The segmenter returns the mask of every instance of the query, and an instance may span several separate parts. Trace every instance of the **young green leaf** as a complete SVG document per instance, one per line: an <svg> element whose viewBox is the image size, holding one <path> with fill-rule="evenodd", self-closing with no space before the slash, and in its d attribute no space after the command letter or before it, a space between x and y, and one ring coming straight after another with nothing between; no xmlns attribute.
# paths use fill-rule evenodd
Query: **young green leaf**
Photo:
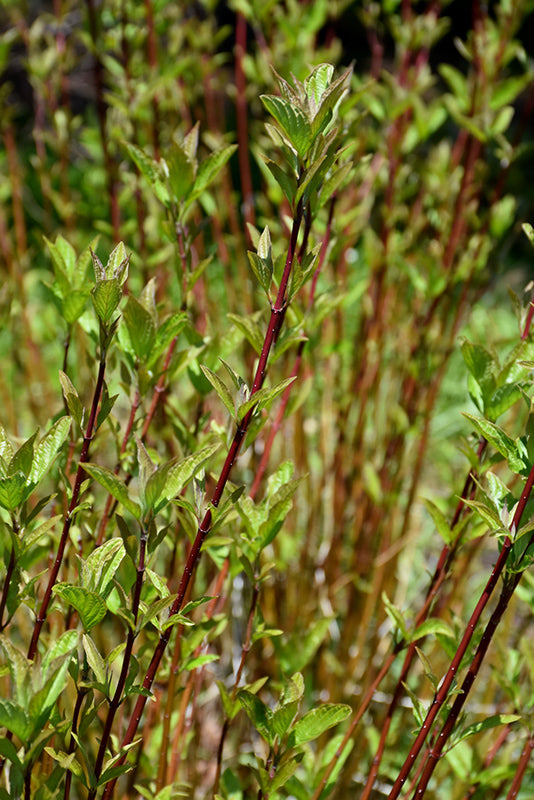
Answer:
<svg viewBox="0 0 534 800"><path fill-rule="evenodd" d="M110 254L108 260L106 267L106 274L108 279L116 279L121 287L125 281L128 273L129 256L126 251L125 244L121 241L115 247Z"/></svg>
<svg viewBox="0 0 534 800"><path fill-rule="evenodd" d="M122 295L122 290L119 281L115 278L108 280L99 281L91 291L91 295L94 307L98 317L105 326L109 323L120 302Z"/></svg>
<svg viewBox="0 0 534 800"><path fill-rule="evenodd" d="M68 326L73 325L80 317L84 311L91 291L89 287L84 288L68 290L61 299L61 309L63 317Z"/></svg>
<svg viewBox="0 0 534 800"><path fill-rule="evenodd" d="M16 474L0 478L0 506L9 511L13 511L21 504L26 493L26 477L24 473L18 472Z"/></svg>
<svg viewBox="0 0 534 800"><path fill-rule="evenodd" d="M488 420L482 418L478 418L464 412L463 416L467 418L479 433L492 444L499 453L507 460L511 470L515 472L519 473L528 466L528 458L525 446L520 440L515 441L508 436L503 429Z"/></svg>
<svg viewBox="0 0 534 800"><path fill-rule="evenodd" d="M71 662L71 653L68 653L52 661L52 668L48 668L48 674L45 682L41 689L32 696L29 707L36 730L41 730L50 717L53 707L61 693L64 692L66 676Z"/></svg>
<svg viewBox="0 0 534 800"><path fill-rule="evenodd" d="M268 264L265 260L260 258L257 254L249 250L247 253L250 265L258 281L267 295L268 297L272 279L272 267L270 270Z"/></svg>
<svg viewBox="0 0 534 800"><path fill-rule="evenodd" d="M339 78L332 82L328 67L331 65L319 65L317 74L312 73L310 77L312 82L308 88L314 92L316 110L312 118L312 131L314 138L320 133L325 132L330 122L334 117L339 103L349 87L352 68L347 69Z"/></svg>
<svg viewBox="0 0 534 800"><path fill-rule="evenodd" d="M128 492L128 489L123 481L109 469L95 464L85 463L84 470L95 480L99 483L137 519L141 517L141 509L138 503L131 499Z"/></svg>
<svg viewBox="0 0 534 800"><path fill-rule="evenodd" d="M253 347L257 355L260 355L262 350L264 339L264 335L261 328L254 318L249 315L245 317L234 314L227 314L228 319L233 322L236 326L244 335L247 340Z"/></svg>
<svg viewBox="0 0 534 800"><path fill-rule="evenodd" d="M253 407L258 412L270 406L274 399L284 392L286 388L296 380L295 375L282 381L276 386L272 388L264 387L256 392L246 401L239 405L238 410L238 418L240 422Z"/></svg>
<svg viewBox="0 0 534 800"><path fill-rule="evenodd" d="M149 478L145 492L145 503L157 513L169 502L177 496L198 471L212 456L220 447L219 442L204 447L184 459L172 461L161 467Z"/></svg>
<svg viewBox="0 0 534 800"><path fill-rule="evenodd" d="M105 602L98 594L82 587L73 586L66 583L59 583L53 588L53 592L75 608L79 615L85 631L88 632L97 624L102 620L106 613L107 609Z"/></svg>
<svg viewBox="0 0 534 800"><path fill-rule="evenodd" d="M272 730L280 739L284 738L295 718L299 709L300 701L296 700L285 704L281 707L274 710L272 714L271 725Z"/></svg>
<svg viewBox="0 0 534 800"><path fill-rule="evenodd" d="M384 604L386 612L402 636L403 640L408 641L409 637L408 628L403 616L397 607L390 601L385 592L382 592L382 600Z"/></svg>
<svg viewBox="0 0 534 800"><path fill-rule="evenodd" d="M67 417L60 417L40 441L35 450L29 476L29 482L34 485L38 484L50 468L60 448L67 438L70 430L70 419Z"/></svg>
<svg viewBox="0 0 534 800"><path fill-rule="evenodd" d="M207 379L211 384L219 397L230 414L233 419L235 416L235 405L231 394L225 383L210 369L204 365L200 365L201 370Z"/></svg>
<svg viewBox="0 0 534 800"><path fill-rule="evenodd" d="M234 700L233 701L222 681L217 680L216 683L219 689L224 712L225 715L230 721L234 719L237 714L241 709L241 704L238 699Z"/></svg>
<svg viewBox="0 0 534 800"><path fill-rule="evenodd" d="M350 706L342 704L325 704L308 712L294 724L288 739L288 747L295 747L317 738L330 728L338 724L347 718L351 712Z"/></svg>
<svg viewBox="0 0 534 800"><path fill-rule="evenodd" d="M170 198L164 174L161 165L139 148L132 144L128 143L124 143L127 150L131 158L146 179L153 192L163 205L167 207L170 205Z"/></svg>
<svg viewBox="0 0 534 800"><path fill-rule="evenodd" d="M27 477L29 476L32 468L34 453L34 443L36 439L38 431L36 431L33 435L22 444L13 456L8 466L8 473L22 472Z"/></svg>
<svg viewBox="0 0 534 800"><path fill-rule="evenodd" d="M311 126L304 112L299 108L288 101L282 98L270 95L261 95L260 98L268 112L275 118L286 137L293 146L301 159L305 158L312 142L312 133Z"/></svg>
<svg viewBox="0 0 534 800"><path fill-rule="evenodd" d="M529 223L523 223L522 228L524 232L527 236L532 245L534 246L534 227Z"/></svg>
<svg viewBox="0 0 534 800"><path fill-rule="evenodd" d="M91 637L84 633L82 637L83 646L89 665L93 672L98 683L105 687L107 681L106 668L105 662Z"/></svg>
<svg viewBox="0 0 534 800"><path fill-rule="evenodd" d="M49 678L49 668L56 659L73 651L78 643L78 632L74 630L67 630L59 638L53 641L43 657L41 667L41 671L44 678Z"/></svg>
<svg viewBox="0 0 534 800"><path fill-rule="evenodd" d="M154 322L150 313L141 303L131 296L130 296L123 312L123 319L126 326L132 347L137 358L141 361L146 360L150 355L155 342L156 334L156 330Z"/></svg>
<svg viewBox="0 0 534 800"><path fill-rule="evenodd" d="M188 205L205 191L228 161L237 148L237 145L230 145L219 151L210 154L199 166L193 189L187 199Z"/></svg>
<svg viewBox="0 0 534 800"><path fill-rule="evenodd" d="M189 158L184 149L178 145L173 144L170 151L165 157L169 172L169 184L173 201L179 203L185 199L194 185L196 169L196 164L194 159Z"/></svg>
<svg viewBox="0 0 534 800"><path fill-rule="evenodd" d="M304 83L312 117L314 117L320 105L326 90L331 83L334 72L334 68L332 64L325 63L317 66L306 79Z"/></svg>
<svg viewBox="0 0 534 800"><path fill-rule="evenodd" d="M416 641L426 636L439 634L453 639L454 635L449 625L442 620L436 618L432 618L426 620L413 631L410 636L410 641Z"/></svg>
<svg viewBox="0 0 534 800"><path fill-rule="evenodd" d="M113 587L112 580L126 553L125 547L121 538L113 538L104 543L90 553L83 565L83 574L86 587L96 592L105 600Z"/></svg>
<svg viewBox="0 0 534 800"><path fill-rule="evenodd" d="M495 714L475 723L469 725L459 731L455 737L455 744L464 740L483 731L492 729L502 725L510 725L515 722L521 720L521 716L517 714Z"/></svg>
<svg viewBox="0 0 534 800"><path fill-rule="evenodd" d="M77 392L70 379L63 370L59 370L59 378L65 399L69 412L80 428L81 430L83 428L85 415L85 411L82 405Z"/></svg>
<svg viewBox="0 0 534 800"><path fill-rule="evenodd" d="M9 699L0 698L0 726L4 727L18 737L22 742L26 744L34 729L31 718L28 712Z"/></svg>
<svg viewBox="0 0 534 800"><path fill-rule="evenodd" d="M280 165L264 156L262 157L265 163L275 180L282 190L292 209L295 207L295 198L298 186L296 177L293 172L286 172Z"/></svg>
<svg viewBox="0 0 534 800"><path fill-rule="evenodd" d="M13 457L14 453L13 447L7 436L5 429L0 424L0 456L5 463L9 463Z"/></svg>
<svg viewBox="0 0 534 800"><path fill-rule="evenodd" d="M425 498L423 500L424 504L434 523L439 534L443 539L447 545L451 545L454 540L454 535L446 518L442 511L439 508L432 500Z"/></svg>
<svg viewBox="0 0 534 800"><path fill-rule="evenodd" d="M295 753L283 758L277 767L274 775L269 784L269 791L271 794L286 784L291 777L295 772L304 757L304 753Z"/></svg>
<svg viewBox="0 0 534 800"><path fill-rule="evenodd" d="M283 485L273 495L269 496L269 505L267 519L262 522L258 530L258 535L260 539L262 548L267 547L275 538L292 506L292 498L301 482L301 479L294 479Z"/></svg>
<svg viewBox="0 0 534 800"><path fill-rule="evenodd" d="M254 727L270 746L272 746L276 734L272 729L272 711L254 694L247 690L243 689L238 692L238 697L239 701L246 712Z"/></svg>

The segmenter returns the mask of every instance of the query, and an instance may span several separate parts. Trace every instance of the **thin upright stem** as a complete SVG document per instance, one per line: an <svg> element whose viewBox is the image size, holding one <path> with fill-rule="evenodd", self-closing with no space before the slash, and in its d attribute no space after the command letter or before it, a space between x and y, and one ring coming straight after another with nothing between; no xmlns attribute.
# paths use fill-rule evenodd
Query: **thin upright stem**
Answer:
<svg viewBox="0 0 534 800"><path fill-rule="evenodd" d="M515 775L505 800L513 800L517 797L527 770L534 748L534 734L530 734L525 743L518 765Z"/></svg>
<svg viewBox="0 0 534 800"><path fill-rule="evenodd" d="M15 553L15 548L12 546L9 560L6 572L2 594L0 600L0 633L8 626L9 618L3 623L3 617L6 606L9 590L15 567L16 562Z"/></svg>
<svg viewBox="0 0 534 800"><path fill-rule="evenodd" d="M275 438L281 426L289 400L293 382L285 389L275 418L270 430L249 494L253 498L258 490L268 465L270 455ZM322 269L330 241L336 197L334 195L331 200L326 231L324 237L317 267L312 280L308 302L308 310L312 309L315 297L317 282ZM293 368L290 377L297 378L300 372L301 364L306 341L304 338L299 344Z"/></svg>
<svg viewBox="0 0 534 800"><path fill-rule="evenodd" d="M73 711L71 731L68 753L70 754L74 752L76 747L76 741L75 737L78 731L78 725L84 700L89 691L89 689L83 686L78 688L75 706ZM72 771L69 769L66 774L65 779L64 796L64 800L69 800L72 780ZM86 662L84 669L84 674L82 680L87 678L88 667Z"/></svg>
<svg viewBox="0 0 534 800"><path fill-rule="evenodd" d="M501 551L483 591L469 620L459 646L443 679L407 758L388 796L388 800L394 800L398 797L407 778L420 752L438 714L445 702L462 660L470 644L481 616L494 591L495 587L505 568L512 545L511 535L507 535L503 542ZM463 685L461 694L457 696L446 723L438 738L438 743L432 751L428 769L423 774L427 783L434 769L437 756L445 743L462 706L466 699L484 656L502 615L507 606L511 596L510 590L505 587L499 602L487 626ZM530 472L516 509L510 530L515 531L519 529L519 524L534 484L534 465ZM516 581L511 581L507 586L514 585Z"/></svg>
<svg viewBox="0 0 534 800"><path fill-rule="evenodd" d="M134 397L125 431L123 437L120 450L120 457L124 454L131 436L135 419L140 403L140 395L139 388L137 388ZM112 508L115 502L113 497L110 493L107 499L95 544L98 546L103 542L109 519L112 513ZM119 474L121 465L119 460L116 465L114 471L115 476Z"/></svg>
<svg viewBox="0 0 534 800"><path fill-rule="evenodd" d="M303 206L299 202L293 223L290 240L283 273L276 299L271 309L271 315L251 390L250 397L254 396L262 386L265 378L269 356L279 330L281 317L287 302L287 291L293 260L296 254L297 240L303 217ZM182 607L187 590L199 558L202 546L211 528L212 510L208 508L199 526L185 565L176 598L169 612L170 618L178 613ZM239 423L211 499L211 507L217 508L220 501L243 442L254 412L253 406ZM169 626L161 635L146 673L142 686L149 693L171 636L172 626ZM122 749L132 742L136 734L147 700L147 695L140 695L137 701L122 743ZM117 778L113 778L106 786L103 795L103 800L111 800ZM125 753L116 765L124 763L126 756Z"/></svg>
<svg viewBox="0 0 534 800"><path fill-rule="evenodd" d="M61 565L71 526L75 516L80 494L81 486L85 476L83 464L88 461L90 445L92 441L95 429L98 409L103 388L106 363L106 351L103 351L100 361L97 381L94 392L90 414L85 433L74 485L71 498L65 519L59 545L42 602L36 619L27 657L31 660L35 657L39 638L47 613L53 590Z"/></svg>
<svg viewBox="0 0 534 800"><path fill-rule="evenodd" d="M133 623L128 631L126 646L124 651L121 671L114 694L110 702L102 736L95 764L95 774L97 779L100 777L106 750L108 745L115 716L120 705L130 666L130 661L136 634L136 627L139 610L139 606L145 571L145 563L147 540L148 533L146 527L142 527L139 545L139 554L132 603ZM95 800L97 788L96 786L89 792L88 800Z"/></svg>
<svg viewBox="0 0 534 800"><path fill-rule="evenodd" d="M247 656L250 650L253 630L253 623L259 597L259 583L255 582L253 589L248 618L245 638L242 645L241 656L239 665L235 675L232 693L232 702L235 701L243 672ZM225 717L222 729L217 752L217 765L213 788L213 797L217 794L221 773L224 744L230 723L229 717Z"/></svg>

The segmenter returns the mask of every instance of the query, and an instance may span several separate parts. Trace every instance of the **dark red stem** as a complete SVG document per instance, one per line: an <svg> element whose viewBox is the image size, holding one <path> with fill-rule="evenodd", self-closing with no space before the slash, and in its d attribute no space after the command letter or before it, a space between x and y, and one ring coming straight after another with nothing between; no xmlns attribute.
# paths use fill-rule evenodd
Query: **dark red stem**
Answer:
<svg viewBox="0 0 534 800"><path fill-rule="evenodd" d="M521 787L534 747L534 734L531 734L528 738L523 749L518 765L518 767L506 798L506 800L515 800Z"/></svg>
<svg viewBox="0 0 534 800"><path fill-rule="evenodd" d="M128 630L126 646L124 651L121 671L114 694L110 702L105 724L95 764L95 773L97 780L100 776L107 746L111 733L113 722L117 711L120 705L130 666L130 660L136 635L136 627L145 570L145 560L147 540L147 531L143 530L140 537L139 554L132 606L134 623ZM95 786L88 795L88 800L95 800L97 787Z"/></svg>
<svg viewBox="0 0 534 800"><path fill-rule="evenodd" d="M12 547L9 561L6 573L2 595L0 602L0 633L7 626L9 619L7 620L5 624L2 622L3 616L7 601L11 581L15 567L16 560L15 559L15 548Z"/></svg>
<svg viewBox="0 0 534 800"><path fill-rule="evenodd" d="M440 710L446 701L450 688L473 636L481 616L505 567L512 545L511 535L507 535L503 543L501 551L487 583L468 623L460 644L428 712L420 731L396 780L388 796L388 800L393 800L398 797L403 786ZM462 693L457 696L445 725L447 725L452 715L454 724L458 716L457 704L463 705L497 626L511 596L509 587L513 586L512 593L520 577L515 575L515 579L505 586L498 604L489 621L470 668L462 686ZM518 529L520 521L534 484L534 465L530 472L516 509L510 530L514 532ZM432 752L440 752L446 740L442 735L444 727ZM417 797L423 796L417 793Z"/></svg>
<svg viewBox="0 0 534 800"><path fill-rule="evenodd" d="M303 217L302 203L299 203L293 224L284 270L275 302L271 308L271 315L251 390L251 397L259 390L264 382L269 355L279 330L280 320L286 305L286 295L293 260L296 252L297 240ZM212 510L208 508L198 528L197 533L186 562L175 601L171 607L169 617L179 613L194 571L199 559L202 546L211 528ZM237 427L233 440L211 499L211 506L215 508L219 505L223 492L238 454L254 412L252 407ZM150 691L160 663L167 647L173 627L169 627L161 634L143 682L143 689ZM129 725L122 743L123 748L132 742L136 734L143 711L147 701L147 696L139 695ZM116 777L106 785L102 800L110 800L113 794ZM116 764L124 764L126 753Z"/></svg>
<svg viewBox="0 0 534 800"><path fill-rule="evenodd" d="M27 656L31 661L35 656L40 633L45 620L52 593L61 565L70 530L78 503L81 486L85 476L83 465L88 459L90 446L94 433L98 408L103 388L106 362L105 360L106 354L104 350L100 361L96 387L94 393L90 415L84 438L71 499L64 523L63 529L54 564L51 571L41 606L37 616Z"/></svg>

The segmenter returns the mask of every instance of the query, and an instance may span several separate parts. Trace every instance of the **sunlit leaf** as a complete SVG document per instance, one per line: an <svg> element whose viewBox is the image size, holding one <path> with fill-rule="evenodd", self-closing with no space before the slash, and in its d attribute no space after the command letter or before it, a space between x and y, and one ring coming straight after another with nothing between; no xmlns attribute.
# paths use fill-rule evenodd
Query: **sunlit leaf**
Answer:
<svg viewBox="0 0 534 800"><path fill-rule="evenodd" d="M124 244L121 240L115 247L110 254L106 266L106 274L108 279L116 279L120 286L123 284L127 276L129 258Z"/></svg>
<svg viewBox="0 0 534 800"><path fill-rule="evenodd" d="M86 632L90 631L96 624L102 620L106 613L107 609L105 602L98 594L82 587L73 586L66 583L58 583L53 589L54 593L73 606L78 613L83 626Z"/></svg>
<svg viewBox="0 0 534 800"><path fill-rule="evenodd" d="M71 422L68 417L61 417L42 438L35 449L29 479L30 483L35 485L39 483L51 466L58 452L62 445L66 440L69 434Z"/></svg>
<svg viewBox="0 0 534 800"><path fill-rule="evenodd" d="M61 370L59 372L59 378L65 399L69 412L81 429L83 427L84 419L84 409L79 398L78 393L67 374Z"/></svg>
<svg viewBox="0 0 534 800"><path fill-rule="evenodd" d="M105 324L109 322L120 302L122 295L122 291L119 282L115 277L111 279L98 282L91 291L91 295L97 316Z"/></svg>
<svg viewBox="0 0 534 800"><path fill-rule="evenodd" d="M310 124L305 114L301 109L282 98L270 95L261 95L260 98L269 113L274 117L278 124L301 158L305 157L312 142L312 133Z"/></svg>
<svg viewBox="0 0 534 800"><path fill-rule="evenodd" d="M96 464L84 463L84 469L92 478L98 482L137 519L141 516L141 510L139 504L132 500L129 495L128 489L123 481L109 469Z"/></svg>
<svg viewBox="0 0 534 800"><path fill-rule="evenodd" d="M125 322L132 347L137 358L144 361L150 355L155 342L156 332L155 325L151 315L143 305L137 300L134 297L130 296L122 315L124 322Z"/></svg>
<svg viewBox="0 0 534 800"><path fill-rule="evenodd" d="M520 472L528 465L527 454L524 446L520 440L516 442L501 428L488 420L482 418L478 418L464 412L464 416L468 419L478 432L493 445L500 454L507 459L511 470L515 472Z"/></svg>
<svg viewBox="0 0 534 800"><path fill-rule="evenodd" d="M260 355L262 350L264 339L264 333L253 317L249 316L240 316L236 314L228 314L227 316L244 335L255 351L257 355Z"/></svg>
<svg viewBox="0 0 534 800"><path fill-rule="evenodd" d="M91 577L91 582L88 587L97 592L105 600L112 587L112 580L126 553L125 547L121 538L113 538L104 543L99 547L95 548L85 561L85 568Z"/></svg>
<svg viewBox="0 0 534 800"><path fill-rule="evenodd" d="M238 699L258 733L272 746L274 736L274 732L271 725L272 719L272 711L256 695L245 689L238 691Z"/></svg>
<svg viewBox="0 0 534 800"><path fill-rule="evenodd" d="M213 181L238 147L235 145L231 145L219 151L210 154L199 166L193 189L188 198L188 203L200 196Z"/></svg>
<svg viewBox="0 0 534 800"><path fill-rule="evenodd" d="M295 772L304 756L304 753L296 753L282 760L282 761L278 766L274 775L269 784L269 790L271 793L277 791L280 787L284 786Z"/></svg>
<svg viewBox="0 0 534 800"><path fill-rule="evenodd" d="M16 474L0 478L0 506L9 511L15 510L21 503L25 495L26 477L21 471Z"/></svg>
<svg viewBox="0 0 534 800"><path fill-rule="evenodd" d="M102 685L106 685L106 664L94 642L88 635L84 634L82 638L85 654L89 665L93 672L98 683Z"/></svg>
<svg viewBox="0 0 534 800"><path fill-rule="evenodd" d="M351 712L350 706L342 704L325 704L311 710L296 722L290 734L288 741L288 746L297 746L317 738L328 729L338 724L347 718Z"/></svg>
<svg viewBox="0 0 534 800"><path fill-rule="evenodd" d="M219 442L202 448L184 459L170 462L157 470L150 478L147 484L145 502L157 513L169 502L176 497L197 472L213 455L220 447Z"/></svg>
<svg viewBox="0 0 534 800"><path fill-rule="evenodd" d="M2 698L0 698L0 726L4 727L18 737L23 742L27 744L28 739L33 731L33 725L29 713L25 710L10 700Z"/></svg>
<svg viewBox="0 0 534 800"><path fill-rule="evenodd" d="M124 143L130 156L142 174L143 174L152 190L158 199L167 207L170 203L169 192L162 171L161 165L139 148L134 145L129 143Z"/></svg>
<svg viewBox="0 0 534 800"><path fill-rule="evenodd" d="M210 369L204 365L200 365L202 372L213 387L226 408L232 417L232 419L235 415L235 408L232 396L226 384Z"/></svg>

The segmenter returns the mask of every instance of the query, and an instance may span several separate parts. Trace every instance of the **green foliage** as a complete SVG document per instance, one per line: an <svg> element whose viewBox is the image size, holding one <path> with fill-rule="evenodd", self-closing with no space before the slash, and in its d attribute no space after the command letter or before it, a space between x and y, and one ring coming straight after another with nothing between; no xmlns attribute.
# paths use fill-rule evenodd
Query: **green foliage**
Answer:
<svg viewBox="0 0 534 800"><path fill-rule="evenodd" d="M238 699L255 728L269 745L269 753L265 761L258 761L258 778L262 791L269 794L278 790L292 777L304 755L301 746L319 737L326 731L346 719L351 710L349 706L341 704L323 704L298 718L298 714L304 691L304 682L301 673L295 673L284 685L276 706L272 709L265 705L257 695L245 689L238 691Z"/></svg>
<svg viewBox="0 0 534 800"><path fill-rule="evenodd" d="M437 767L440 797L491 796L505 785L528 794L527 755L532 748L532 592L534 455L532 289L517 290L531 260L534 229L527 221L521 243L514 237L530 200L528 139L523 140L532 72L527 25L532 3L473 4L472 27L459 37L447 3L240 1L86 3L61 0L51 11L4 2L1 32L0 289L0 798L110 800L114 797L325 800L331 796L370 796L379 785L395 800L428 741L432 755L420 765L415 793L422 798ZM517 291L509 291L517 325L502 298L502 274L509 269Z"/></svg>

